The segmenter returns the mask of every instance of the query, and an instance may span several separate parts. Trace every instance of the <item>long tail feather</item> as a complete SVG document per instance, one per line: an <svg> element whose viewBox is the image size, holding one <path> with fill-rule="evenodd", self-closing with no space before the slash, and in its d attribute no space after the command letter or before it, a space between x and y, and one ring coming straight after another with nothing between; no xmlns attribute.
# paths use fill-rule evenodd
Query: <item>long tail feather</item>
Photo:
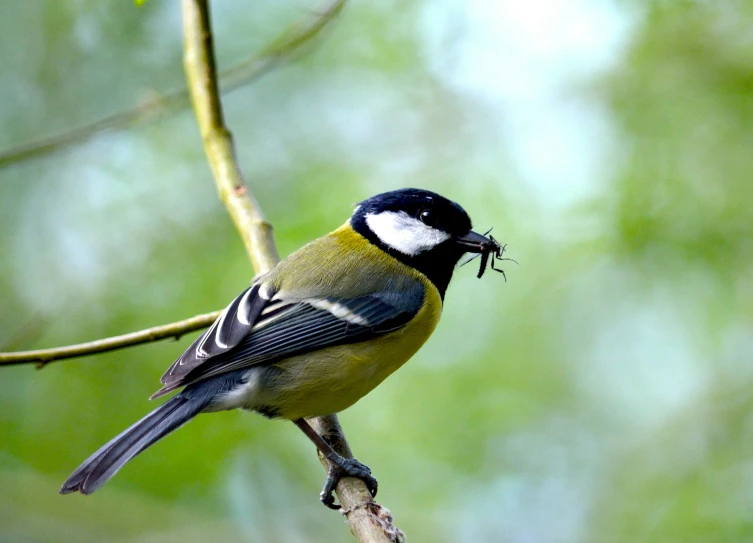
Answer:
<svg viewBox="0 0 753 543"><path fill-rule="evenodd" d="M92 493L110 479L121 467L138 454L166 435L175 430L190 420L205 408L208 402L197 398L190 398L180 394L169 400L114 438L89 457L82 465L77 468L65 482L59 492L65 494L78 491L84 494Z"/></svg>

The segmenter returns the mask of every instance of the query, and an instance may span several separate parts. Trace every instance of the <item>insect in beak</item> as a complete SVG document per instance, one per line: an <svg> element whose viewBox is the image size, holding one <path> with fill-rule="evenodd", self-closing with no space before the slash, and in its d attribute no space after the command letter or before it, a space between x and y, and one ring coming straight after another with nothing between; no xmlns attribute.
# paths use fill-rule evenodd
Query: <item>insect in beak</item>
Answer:
<svg viewBox="0 0 753 543"><path fill-rule="evenodd" d="M495 261L510 261L519 264L514 259L502 257L506 249L506 245L501 245L494 237L489 235L492 229L490 229L482 235L472 232L460 239L461 244L473 247L474 254L460 265L463 266L480 256L481 260L477 278L481 278L486 271L490 256L492 256L491 263L491 269L502 274L506 282L506 275L503 269L495 267Z"/></svg>

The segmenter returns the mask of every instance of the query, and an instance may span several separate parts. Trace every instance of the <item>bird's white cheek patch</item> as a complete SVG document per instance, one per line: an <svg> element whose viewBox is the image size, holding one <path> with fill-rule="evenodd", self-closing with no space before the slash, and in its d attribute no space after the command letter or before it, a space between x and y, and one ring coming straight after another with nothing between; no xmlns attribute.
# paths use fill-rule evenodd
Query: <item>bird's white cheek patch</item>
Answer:
<svg viewBox="0 0 753 543"><path fill-rule="evenodd" d="M430 249L449 239L450 235L443 231L428 226L404 212L385 211L377 214L366 214L365 220L370 230L379 238L381 242L395 250L411 256Z"/></svg>

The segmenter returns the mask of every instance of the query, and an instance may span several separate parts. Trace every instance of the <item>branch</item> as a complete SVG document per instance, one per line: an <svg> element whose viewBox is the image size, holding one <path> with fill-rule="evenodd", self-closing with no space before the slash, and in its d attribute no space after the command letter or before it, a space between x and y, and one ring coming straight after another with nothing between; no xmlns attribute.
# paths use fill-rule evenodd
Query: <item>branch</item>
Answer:
<svg viewBox="0 0 753 543"><path fill-rule="evenodd" d="M26 142L0 151L0 169L40 156L58 151L82 143L103 132L121 130L152 122L178 112L191 105L188 89L183 88L158 96L130 109L72 129L62 133ZM289 59L307 43L316 36L333 20L343 7L345 0L335 0L323 10L308 14L289 27L259 53L220 74L222 91L229 92L253 82L275 67Z"/></svg>
<svg viewBox="0 0 753 543"><path fill-rule="evenodd" d="M225 124L218 90L208 0L182 0L184 34L184 66L195 112L204 143L205 150L222 200L242 237L253 265L257 272L263 272L272 268L279 260L270 224L266 220L246 184L235 158L232 136ZM374 501L363 483L359 479L343 478L338 485L336 492L352 532L360 542L386 543L399 541L402 533L392 525L390 513ZM316 430L331 443L338 453L348 458L353 458L336 416L332 416L311 420Z"/></svg>
<svg viewBox="0 0 753 543"><path fill-rule="evenodd" d="M184 67L195 113L202 137L206 154L221 198L243 241L252 264L257 273L266 272L276 265L279 259L272 233L272 226L266 219L246 184L236 159L232 136L225 125L218 89L208 7L206 0L183 0L184 34Z"/></svg>
<svg viewBox="0 0 753 543"><path fill-rule="evenodd" d="M135 332L79 344L55 348L16 352L0 353L0 365L13 365L36 362L38 369L53 361L96 354L173 337L177 339L187 333L208 327L219 317L220 311L209 313L195 316L188 319Z"/></svg>
<svg viewBox="0 0 753 543"><path fill-rule="evenodd" d="M184 64L191 97L209 161L221 199L239 231L255 270L260 273L272 268L279 260L270 225L264 217L258 204L246 185L235 158L232 136L225 126L219 96L207 0L183 0L184 26ZM184 334L209 326L220 315L218 311L177 322L123 335L70 346L22 352L0 353L0 366L36 362L40 368L51 361L100 353L171 337L178 338ZM168 94L156 104L149 104L48 139L23 145L0 153L0 168L19 161L63 148L84 140L103 130L123 128L151 120L184 107L190 93L182 91ZM393 525L390 512L372 499L364 484L359 479L343 478L336 491L351 530L358 541L370 543L395 543L403 540L404 534ZM250 81L286 58L321 31L342 10L345 0L334 0L310 24L297 28L290 38L282 38L268 47L259 57L225 72L225 89L230 90ZM312 426L345 458L353 457L336 415L310 420ZM321 458L326 470L327 461Z"/></svg>
<svg viewBox="0 0 753 543"><path fill-rule="evenodd" d="M0 168L22 160L57 150L85 140L104 130L121 129L155 120L161 116L176 112L191 103L189 89L183 89L168 94L141 106L75 129L60 135L32 142L0 152ZM40 350L12 352L0 352L0 366L34 363L40 368L53 361L96 354L172 337L178 338L187 333L208 327L219 316L220 310L180 321L126 334L79 344ZM222 72L222 85L225 91L234 90L254 80L290 57L298 50L321 32L342 10L345 0L334 0L322 10L315 10L292 25L255 57ZM273 243L271 254L277 255ZM275 262L266 262L267 269Z"/></svg>
<svg viewBox="0 0 753 543"><path fill-rule="evenodd" d="M345 478L339 483L336 492L342 507L340 511L346 518L350 528L357 541L364 543L405 543L405 534L393 524L393 519L390 511L373 500L366 486L361 480L353 478ZM309 419L313 428L341 455L346 458L354 458L336 415ZM319 459L326 471L330 465L327 460L319 451Z"/></svg>

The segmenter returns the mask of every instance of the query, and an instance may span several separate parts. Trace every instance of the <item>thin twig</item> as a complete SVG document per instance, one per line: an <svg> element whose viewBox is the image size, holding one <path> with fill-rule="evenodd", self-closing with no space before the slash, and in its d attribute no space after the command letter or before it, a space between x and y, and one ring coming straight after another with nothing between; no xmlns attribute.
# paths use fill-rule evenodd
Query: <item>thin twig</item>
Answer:
<svg viewBox="0 0 753 543"><path fill-rule="evenodd" d="M178 338L187 333L208 327L219 317L221 311L216 311L169 324L157 326L140 331L78 344L54 348L28 351L0 353L0 365L13 365L36 362L38 369L53 361L96 354L168 338Z"/></svg>
<svg viewBox="0 0 753 543"><path fill-rule="evenodd" d="M85 142L101 132L122 130L155 121L176 113L190 106L190 96L187 89L183 88L154 97L133 108L69 130L59 134L41 138L0 150L0 169L40 156L58 151ZM226 93L249 84L283 62L290 59L301 50L303 46L320 33L337 15L343 7L345 0L335 0L323 9L308 13L284 31L259 53L220 74L222 92Z"/></svg>
<svg viewBox="0 0 753 543"><path fill-rule="evenodd" d="M220 197L241 236L252 264L257 273L263 273L275 266L279 260L271 225L266 219L246 184L236 159L232 135L225 125L219 94L207 1L183 0L184 34L184 67L195 113L202 137L207 158L211 168Z"/></svg>
<svg viewBox="0 0 753 543"><path fill-rule="evenodd" d="M265 219L244 180L235 158L232 136L225 124L218 90L208 2L204 0L183 0L184 50L184 66L206 152L221 198L243 239L255 270L260 273L268 270L279 261L271 226ZM364 484L359 479L345 478L339 482L336 490L352 532L359 541L373 543L393 543L400 540L401 532L392 526L390 514L374 502ZM353 457L335 415L312 420L316 430L330 441L337 452L347 457Z"/></svg>

